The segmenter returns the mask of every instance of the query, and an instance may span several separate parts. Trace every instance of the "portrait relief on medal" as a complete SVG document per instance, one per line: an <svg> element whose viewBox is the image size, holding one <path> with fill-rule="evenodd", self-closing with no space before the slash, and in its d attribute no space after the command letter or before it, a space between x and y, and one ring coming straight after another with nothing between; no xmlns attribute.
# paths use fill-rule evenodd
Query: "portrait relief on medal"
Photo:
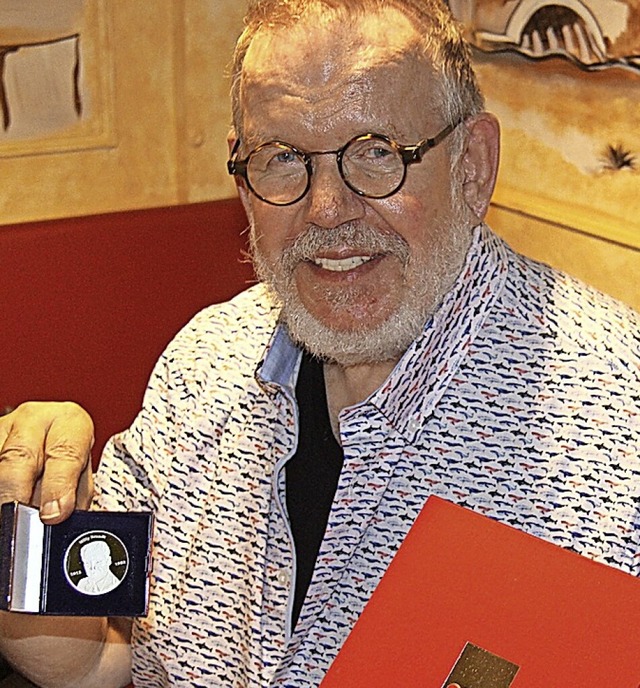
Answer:
<svg viewBox="0 0 640 688"><path fill-rule="evenodd" d="M69 584L80 592L86 595L101 595L113 591L119 586L127 572L129 565L129 556L126 548L122 541L113 533L105 531L90 531L75 539L68 548L65 556L64 569L66 578Z"/></svg>
<svg viewBox="0 0 640 688"><path fill-rule="evenodd" d="M111 100L109 79L111 75L106 4L101 0L0 0L0 155L43 152L49 150L81 149L104 145L109 137Z"/></svg>
<svg viewBox="0 0 640 688"><path fill-rule="evenodd" d="M502 167L496 200L498 204L637 248L640 248L640 196L637 192L640 181L640 0L450 0L451 9L463 25L474 52L475 65L490 109L500 117L504 133Z"/></svg>

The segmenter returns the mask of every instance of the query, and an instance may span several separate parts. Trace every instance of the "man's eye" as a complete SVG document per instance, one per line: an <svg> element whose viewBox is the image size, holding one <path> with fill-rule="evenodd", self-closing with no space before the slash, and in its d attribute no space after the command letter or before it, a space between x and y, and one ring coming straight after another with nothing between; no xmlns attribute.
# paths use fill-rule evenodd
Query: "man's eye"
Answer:
<svg viewBox="0 0 640 688"><path fill-rule="evenodd" d="M376 142L369 142L368 144L360 147L355 147L354 150L350 151L350 155L354 160L359 159L363 162L367 162L369 163L387 161L394 156L394 151L384 144Z"/></svg>
<svg viewBox="0 0 640 688"><path fill-rule="evenodd" d="M380 159L392 155L392 151L385 147L379 146L370 148L368 152L369 157L376 159Z"/></svg>
<svg viewBox="0 0 640 688"><path fill-rule="evenodd" d="M266 151L263 160L263 168L265 171L278 172L288 171L293 168L297 168L301 162L300 158L296 155L294 151L285 149L274 149L276 150Z"/></svg>
<svg viewBox="0 0 640 688"><path fill-rule="evenodd" d="M282 151L277 154L274 157L275 162L280 163L288 163L295 162L297 156L291 151Z"/></svg>

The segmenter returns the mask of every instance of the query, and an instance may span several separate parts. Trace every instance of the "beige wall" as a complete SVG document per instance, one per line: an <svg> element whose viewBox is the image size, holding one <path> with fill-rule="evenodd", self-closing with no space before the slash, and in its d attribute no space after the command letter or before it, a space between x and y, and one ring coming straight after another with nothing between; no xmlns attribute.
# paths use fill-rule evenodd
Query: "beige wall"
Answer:
<svg viewBox="0 0 640 688"><path fill-rule="evenodd" d="M187 144L182 146L184 177L181 181L180 200L195 201L235 196L235 187L226 170L227 150L227 136L230 128L229 85L228 73L231 55L235 41L242 29L242 19L248 0L186 0L185 52L185 134L178 137Z"/></svg>
<svg viewBox="0 0 640 688"><path fill-rule="evenodd" d="M106 46L112 89L106 96L110 130L103 143L92 149L42 153L27 150L18 155L0 141L0 223L4 223L229 197L235 193L224 167L229 121L227 68L233 43L239 33L246 0L154 0L152 13L148 4L133 0L104 1L108 21ZM518 250L564 269L640 310L640 252L583 234L578 229L556 226L501 207L492 207L488 221Z"/></svg>
<svg viewBox="0 0 640 688"><path fill-rule="evenodd" d="M152 4L133 0L90 0L91 11L100 8L97 18L105 28L96 59L105 82L88 84L86 122L84 128L37 141L0 140L0 224L36 219L68 216L227 197L235 192L224 168L229 121L227 67L233 44L240 31L244 0L153 0ZM94 124L90 121L98 107L105 112L101 121Z"/></svg>
<svg viewBox="0 0 640 688"><path fill-rule="evenodd" d="M514 248L524 254L563 270L630 305L640 312L640 251L600 239L572 228L556 226L501 207L493 206L489 213L488 220L492 227Z"/></svg>

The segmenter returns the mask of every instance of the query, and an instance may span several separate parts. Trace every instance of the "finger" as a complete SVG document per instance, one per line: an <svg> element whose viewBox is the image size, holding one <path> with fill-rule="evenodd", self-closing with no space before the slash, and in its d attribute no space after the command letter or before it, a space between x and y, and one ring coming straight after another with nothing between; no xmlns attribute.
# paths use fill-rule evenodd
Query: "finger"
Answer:
<svg viewBox="0 0 640 688"><path fill-rule="evenodd" d="M27 422L19 422L21 414L15 411L1 419L0 432L0 503L16 500L26 503L31 503L34 487L42 471L43 461L43 447L46 428ZM26 416L22 415L24 421Z"/></svg>
<svg viewBox="0 0 640 688"><path fill-rule="evenodd" d="M52 403L30 402L20 406L13 412L0 420L0 469L0 500L5 501L17 500L41 506L41 517L49 522L59 522L68 516L75 506L77 493L82 502L82 507L88 505L92 485L90 475L90 451L93 444L93 425L90 416L75 403ZM52 466L45 470L46 465L51 462Z"/></svg>
<svg viewBox="0 0 640 688"><path fill-rule="evenodd" d="M0 416L0 452L8 435L12 420L8 418L8 414L4 416Z"/></svg>
<svg viewBox="0 0 640 688"><path fill-rule="evenodd" d="M93 445L93 424L89 416L79 407L74 405L56 416L49 427L44 448L44 469L40 489L41 518L49 523L56 523L65 519L77 507L86 508L90 503L93 485L91 474L91 449Z"/></svg>

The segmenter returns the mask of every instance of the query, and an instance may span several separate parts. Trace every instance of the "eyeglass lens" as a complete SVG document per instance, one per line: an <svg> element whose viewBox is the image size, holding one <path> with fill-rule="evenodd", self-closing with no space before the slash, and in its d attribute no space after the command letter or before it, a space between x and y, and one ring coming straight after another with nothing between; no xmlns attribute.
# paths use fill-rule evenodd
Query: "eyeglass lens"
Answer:
<svg viewBox="0 0 640 688"><path fill-rule="evenodd" d="M259 147L250 155L247 166L247 180L254 191L264 199L272 203L285 204L296 200L305 194L308 184L308 174L304 158L296 151L286 144L270 143Z"/></svg>
<svg viewBox="0 0 640 688"><path fill-rule="evenodd" d="M405 166L399 151L392 143L382 138L371 135L364 135L349 142L338 157L338 163L341 174L348 186L358 193L371 197L382 197L393 193L402 183L405 173ZM252 153L247 164L247 179L253 190L266 201L278 204L293 203L304 195L309 185L308 167L302 154L286 144L280 143L269 143L261 146Z"/></svg>
<svg viewBox="0 0 640 688"><path fill-rule="evenodd" d="M342 170L344 179L352 189L367 196L374 197L380 197L388 195L397 189L403 181L405 173L405 166L399 150L390 142L378 137L370 135L365 135L350 142L345 150L342 160Z"/></svg>

